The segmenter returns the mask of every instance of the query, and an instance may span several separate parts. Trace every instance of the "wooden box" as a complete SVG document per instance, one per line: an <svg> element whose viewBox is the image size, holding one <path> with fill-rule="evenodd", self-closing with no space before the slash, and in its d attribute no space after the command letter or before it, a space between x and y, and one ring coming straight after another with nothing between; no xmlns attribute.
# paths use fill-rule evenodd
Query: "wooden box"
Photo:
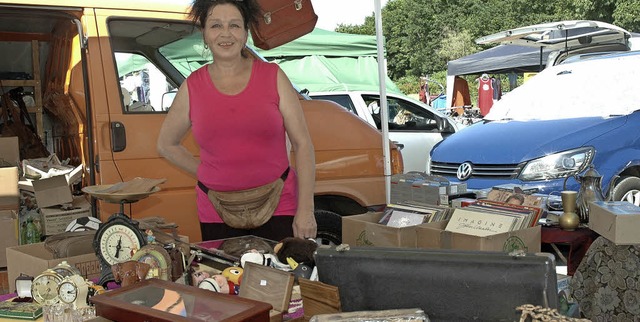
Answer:
<svg viewBox="0 0 640 322"><path fill-rule="evenodd" d="M266 303L236 296L217 293L194 287L153 278L142 281L138 283L117 289L95 296L90 299L95 305L97 315L115 321L125 321L129 322L144 321L168 322L191 321L240 321L265 322L269 321L269 312L272 307Z"/></svg>
<svg viewBox="0 0 640 322"><path fill-rule="evenodd" d="M270 322L280 322L283 318L283 314L287 312L290 303L294 278L292 273L270 267L260 265L255 263L247 262L245 266L239 293L239 297L261 301L271 304L273 308L270 313Z"/></svg>

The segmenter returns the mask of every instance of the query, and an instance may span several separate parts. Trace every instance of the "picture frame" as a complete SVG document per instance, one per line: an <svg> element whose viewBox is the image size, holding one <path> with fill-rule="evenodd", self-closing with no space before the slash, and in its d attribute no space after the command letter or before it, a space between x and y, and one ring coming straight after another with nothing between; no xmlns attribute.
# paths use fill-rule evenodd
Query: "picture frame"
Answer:
<svg viewBox="0 0 640 322"><path fill-rule="evenodd" d="M96 315L115 321L148 321L171 322L200 321L253 321L258 322L269 321L269 313L272 308L270 304L236 296L221 294L194 287L153 278L129 286L116 289L93 297L89 300L95 304Z"/></svg>

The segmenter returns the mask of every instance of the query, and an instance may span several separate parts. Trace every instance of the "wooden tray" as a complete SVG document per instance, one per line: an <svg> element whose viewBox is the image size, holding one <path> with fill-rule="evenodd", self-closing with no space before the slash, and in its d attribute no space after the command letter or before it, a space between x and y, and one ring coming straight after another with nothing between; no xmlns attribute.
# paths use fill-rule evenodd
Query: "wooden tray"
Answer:
<svg viewBox="0 0 640 322"><path fill-rule="evenodd" d="M272 306L266 303L243 298L233 295L226 295L205 290L195 287L152 278L134 284L91 297L91 302L95 303L96 315L115 321L152 321L159 322L206 321L269 321L269 312Z"/></svg>

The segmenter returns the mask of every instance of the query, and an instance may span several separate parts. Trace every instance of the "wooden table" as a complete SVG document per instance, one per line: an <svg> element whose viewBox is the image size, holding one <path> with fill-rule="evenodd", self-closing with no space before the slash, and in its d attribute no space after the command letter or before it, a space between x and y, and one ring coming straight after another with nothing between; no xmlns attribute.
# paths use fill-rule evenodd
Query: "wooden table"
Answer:
<svg viewBox="0 0 640 322"><path fill-rule="evenodd" d="M583 257L593 241L599 236L597 233L586 227L580 227L572 231L568 231L564 230L559 227L549 227L543 226L541 230L541 244L550 244L553 248L560 260L567 264L567 274L571 276L574 274ZM566 258L558 247L558 245L567 245L569 248L569 252Z"/></svg>

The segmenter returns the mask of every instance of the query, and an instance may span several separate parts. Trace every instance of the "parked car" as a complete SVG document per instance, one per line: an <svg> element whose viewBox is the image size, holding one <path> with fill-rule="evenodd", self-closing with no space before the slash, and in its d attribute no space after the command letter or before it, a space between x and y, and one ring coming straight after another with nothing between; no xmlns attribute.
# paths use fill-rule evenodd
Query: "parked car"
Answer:
<svg viewBox="0 0 640 322"><path fill-rule="evenodd" d="M452 135L434 147L431 154L430 174L466 182L469 188L480 189L508 183L538 188L542 194L562 190L566 179L566 189L579 190L579 183L571 177L582 173L592 165L602 176L603 191L609 190L609 185L613 185L610 196L615 200L626 200L640 205L640 133L637 128L640 123L640 91L637 84L637 77L640 73L640 52L629 51L609 54L589 55L547 68L496 102L484 120Z"/></svg>
<svg viewBox="0 0 640 322"><path fill-rule="evenodd" d="M463 127L463 125L459 123L421 102L405 96L392 93L388 93L387 98L389 113L388 127L389 131L389 138L401 148L405 171L415 171L426 172L429 159L429 153L435 144ZM371 91L334 91L330 92L313 92L309 95L315 99L329 100L338 103L376 128L381 131L380 93Z"/></svg>
<svg viewBox="0 0 640 322"><path fill-rule="evenodd" d="M546 66L554 66L571 57L591 53L599 53L617 51L628 51L632 47L630 40L632 36L630 32L617 26L604 22L588 20L568 20L562 21L545 23L516 28L481 37L475 41L479 44L491 44L495 43L519 45L523 46L541 48L550 53L546 61Z"/></svg>
<svg viewBox="0 0 640 322"><path fill-rule="evenodd" d="M171 90L178 88L188 75L211 59L202 44L202 36L185 14L188 5L153 1L101 1L61 0L52 5L50 0L0 0L0 34L7 36L0 43L0 70L26 72L32 79L1 80L6 91L15 86L24 86L27 93L34 96L35 105L28 110L35 115L37 131L51 152L83 169L83 185L112 184L138 177L167 179L160 191L145 199L126 205L111 204L99 199L94 215L105 221L112 214L123 210L134 219L159 216L178 225L178 231L193 243L201 240L195 200L195 179L160 157L156 150L157 135L167 113ZM383 207L386 202L382 135L359 118L332 102L311 100L300 94L300 99L315 150L316 164L315 212L318 223L318 237L337 244L341 239L341 217ZM391 153L391 168L393 173L402 173L402 158L396 146L389 142ZM184 141L187 148L197 156L200 152L189 134ZM262 59L252 51L256 59Z"/></svg>

